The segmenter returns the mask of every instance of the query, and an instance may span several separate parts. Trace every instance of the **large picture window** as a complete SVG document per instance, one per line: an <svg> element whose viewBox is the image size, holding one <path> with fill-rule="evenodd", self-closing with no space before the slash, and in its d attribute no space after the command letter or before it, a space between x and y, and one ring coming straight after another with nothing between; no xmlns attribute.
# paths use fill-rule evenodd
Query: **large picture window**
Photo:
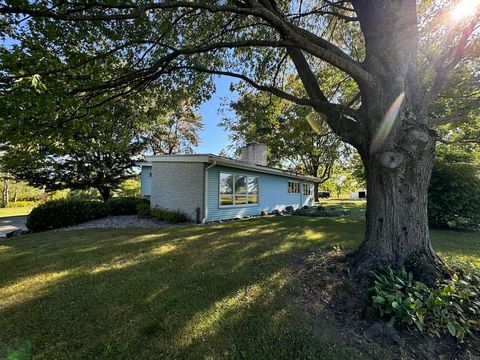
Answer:
<svg viewBox="0 0 480 360"><path fill-rule="evenodd" d="M258 199L259 177L255 176L247 176L221 172L220 174L219 191L219 206L237 206L254 205L258 204Z"/></svg>

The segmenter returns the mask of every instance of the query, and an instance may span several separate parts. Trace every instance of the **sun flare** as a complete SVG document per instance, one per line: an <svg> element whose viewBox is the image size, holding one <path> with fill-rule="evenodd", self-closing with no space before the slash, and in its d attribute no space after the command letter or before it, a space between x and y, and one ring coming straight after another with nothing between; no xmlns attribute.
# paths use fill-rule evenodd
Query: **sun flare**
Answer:
<svg viewBox="0 0 480 360"><path fill-rule="evenodd" d="M468 17L475 15L477 9L480 8L480 0L462 0L454 7L451 13L451 17L453 21L459 21Z"/></svg>

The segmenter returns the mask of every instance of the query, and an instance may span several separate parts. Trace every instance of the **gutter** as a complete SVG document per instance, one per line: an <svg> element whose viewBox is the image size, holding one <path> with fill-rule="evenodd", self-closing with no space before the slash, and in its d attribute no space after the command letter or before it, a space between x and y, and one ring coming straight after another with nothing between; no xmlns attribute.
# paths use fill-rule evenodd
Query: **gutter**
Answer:
<svg viewBox="0 0 480 360"><path fill-rule="evenodd" d="M205 224L207 219L208 213L208 208L207 204L208 198L208 170L212 168L217 165L217 162L216 161L212 161L214 162L206 168L205 167L204 184L204 216L202 220L202 223Z"/></svg>

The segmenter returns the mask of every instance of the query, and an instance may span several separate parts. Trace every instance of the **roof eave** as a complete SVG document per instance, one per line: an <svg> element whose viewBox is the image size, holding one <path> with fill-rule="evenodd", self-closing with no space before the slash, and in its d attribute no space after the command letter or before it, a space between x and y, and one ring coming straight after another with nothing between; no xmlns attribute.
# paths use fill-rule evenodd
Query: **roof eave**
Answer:
<svg viewBox="0 0 480 360"><path fill-rule="evenodd" d="M237 168L276 175L286 177L315 182L320 182L320 180L316 178L299 174L292 173L284 171L247 163L241 163L238 161L224 158L213 155L210 155L208 163L216 163L219 165L224 165L232 167Z"/></svg>
<svg viewBox="0 0 480 360"><path fill-rule="evenodd" d="M188 155L167 155L147 156L146 159L147 164L143 166L150 166L155 162L189 162L212 163L218 163L216 164L237 168L276 175L285 177L314 182L321 182L317 178L289 172L278 169L271 168L240 161L238 160L230 159L211 154L190 154Z"/></svg>

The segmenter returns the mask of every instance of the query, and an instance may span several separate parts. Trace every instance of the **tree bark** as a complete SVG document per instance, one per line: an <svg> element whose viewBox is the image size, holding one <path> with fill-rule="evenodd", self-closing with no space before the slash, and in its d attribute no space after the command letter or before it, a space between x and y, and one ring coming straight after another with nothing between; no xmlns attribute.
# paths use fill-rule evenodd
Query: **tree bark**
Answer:
<svg viewBox="0 0 480 360"><path fill-rule="evenodd" d="M380 266L404 267L413 272L416 277L430 283L442 275L444 265L431 247L427 211L428 189L435 153L435 133L427 127L428 121L427 110L417 68L417 39L416 6L414 0L406 0L401 2L381 1L353 1L366 42L366 57L363 66L378 79L375 86L360 84L362 95L361 111L367 139L364 143L353 144L360 153L366 171L367 193L366 230L362 244L352 258L356 273L366 274Z"/></svg>
<svg viewBox="0 0 480 360"><path fill-rule="evenodd" d="M428 197L428 189L434 158L434 141L426 132L414 131L405 131L404 137L410 137L397 142L403 144L394 151L388 150L373 154L363 154L362 158L366 172L367 191L366 228L364 239L360 247L353 257L355 267L358 273L364 274L381 266L404 267L413 272L416 277L428 283L432 283L443 273L443 264L431 247L427 213Z"/></svg>
<svg viewBox="0 0 480 360"><path fill-rule="evenodd" d="M97 188L101 195L104 202L108 201L111 195L111 193L110 188L101 186Z"/></svg>
<svg viewBox="0 0 480 360"><path fill-rule="evenodd" d="M4 207L8 207L9 203L9 182L7 178L4 178L2 195L3 199L3 205Z"/></svg>
<svg viewBox="0 0 480 360"><path fill-rule="evenodd" d="M319 202L319 183L317 182L315 183L314 184L314 200L315 202Z"/></svg>
<svg viewBox="0 0 480 360"><path fill-rule="evenodd" d="M17 201L17 196L18 182L16 179L14 183L14 187L13 202L16 203Z"/></svg>

